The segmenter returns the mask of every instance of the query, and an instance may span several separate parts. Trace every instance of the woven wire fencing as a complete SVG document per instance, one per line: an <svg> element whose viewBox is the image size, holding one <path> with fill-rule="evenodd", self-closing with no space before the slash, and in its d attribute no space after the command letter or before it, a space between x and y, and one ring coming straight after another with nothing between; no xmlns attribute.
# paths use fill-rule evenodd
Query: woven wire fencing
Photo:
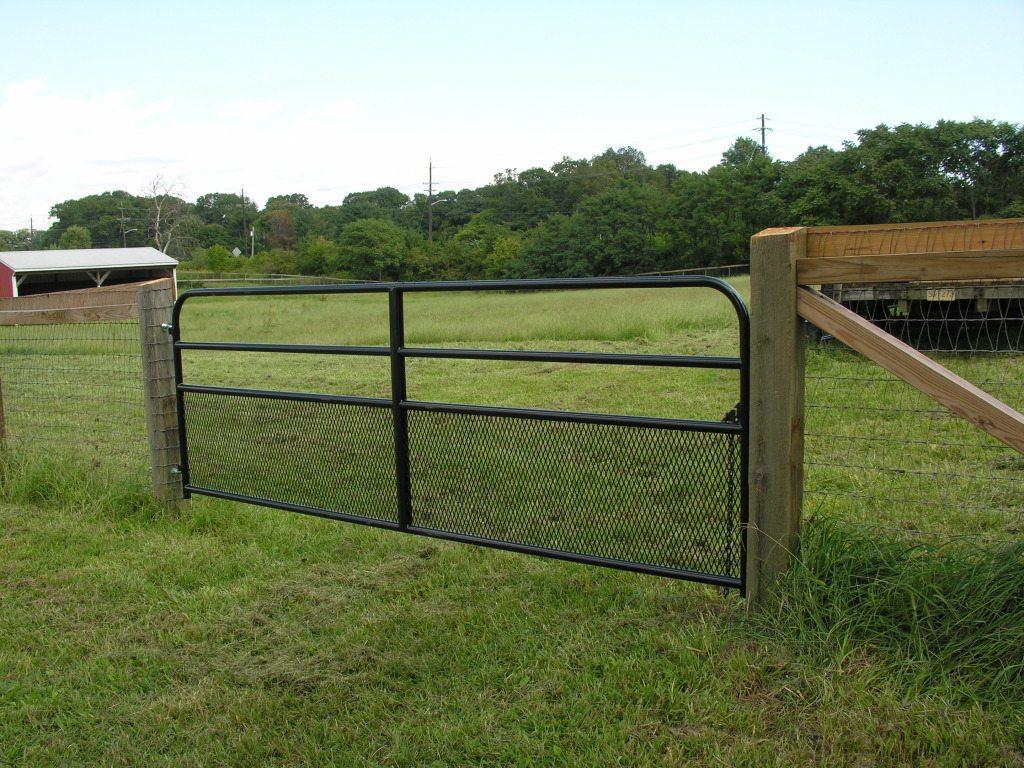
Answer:
<svg viewBox="0 0 1024 768"><path fill-rule="evenodd" d="M1015 541L1024 537L1024 457L834 339L812 332L807 351L805 387L805 509L808 513L848 524L943 537L965 536L994 541ZM1014 409L1024 412L1024 281L1006 282L824 287L833 297Z"/></svg>
<svg viewBox="0 0 1024 768"><path fill-rule="evenodd" d="M0 326L0 377L7 448L19 454L53 458L119 477L144 479L149 459L144 403L138 320L82 323Z"/></svg>

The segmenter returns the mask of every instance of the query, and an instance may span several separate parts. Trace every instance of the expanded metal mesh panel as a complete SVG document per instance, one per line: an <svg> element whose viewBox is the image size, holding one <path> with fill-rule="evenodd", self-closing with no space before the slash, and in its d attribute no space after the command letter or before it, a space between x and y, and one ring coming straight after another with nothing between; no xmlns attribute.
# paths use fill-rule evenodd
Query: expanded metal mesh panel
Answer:
<svg viewBox="0 0 1024 768"><path fill-rule="evenodd" d="M395 466L392 415L389 409L337 403L282 400L250 396L228 396L208 393L186 392L184 396L187 429L190 484L245 496L396 522Z"/></svg>
<svg viewBox="0 0 1024 768"><path fill-rule="evenodd" d="M600 424L558 422L457 413L410 412L409 428L413 525L501 541L663 567L740 577L740 449L739 436Z"/></svg>

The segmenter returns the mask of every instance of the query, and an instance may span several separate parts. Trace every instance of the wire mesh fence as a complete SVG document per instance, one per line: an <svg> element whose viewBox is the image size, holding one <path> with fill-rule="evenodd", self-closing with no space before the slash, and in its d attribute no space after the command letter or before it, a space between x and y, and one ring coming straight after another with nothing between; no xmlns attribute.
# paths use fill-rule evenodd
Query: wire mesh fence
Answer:
<svg viewBox="0 0 1024 768"><path fill-rule="evenodd" d="M812 332L806 359L805 464L805 510L846 523L942 536L968 536L992 540L1020 540L1024 531L1024 457L834 339ZM936 283L875 286L824 286L825 292L1014 409L1024 409L1024 281L992 283Z"/></svg>
<svg viewBox="0 0 1024 768"><path fill-rule="evenodd" d="M138 321L89 322L85 323L0 326L0 382L7 446L11 451L56 456L94 470L104 470L124 477L144 479L149 457L144 404Z"/></svg>

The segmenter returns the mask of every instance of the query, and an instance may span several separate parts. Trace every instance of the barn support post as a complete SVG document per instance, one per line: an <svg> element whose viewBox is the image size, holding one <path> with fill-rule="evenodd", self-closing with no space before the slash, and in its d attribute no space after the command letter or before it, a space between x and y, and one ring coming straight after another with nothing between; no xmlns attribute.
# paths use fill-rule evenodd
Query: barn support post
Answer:
<svg viewBox="0 0 1024 768"><path fill-rule="evenodd" d="M797 314L796 262L806 253L807 228L766 229L752 238L751 243L750 458L748 473L750 500L747 540L746 591L751 604L762 603L770 586L787 568L797 550L801 520L803 473L804 381L804 324Z"/></svg>
<svg viewBox="0 0 1024 768"><path fill-rule="evenodd" d="M169 326L174 302L174 284L172 279L162 279L141 285L137 290L142 359L145 407L154 493L158 500L170 505L181 504L184 499L180 473L180 452L173 358L173 340L165 326Z"/></svg>

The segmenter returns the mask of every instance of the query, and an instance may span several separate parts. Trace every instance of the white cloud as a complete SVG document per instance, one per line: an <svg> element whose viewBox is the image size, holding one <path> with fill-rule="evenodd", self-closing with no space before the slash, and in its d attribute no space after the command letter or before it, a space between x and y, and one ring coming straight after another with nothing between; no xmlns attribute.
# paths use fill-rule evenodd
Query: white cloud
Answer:
<svg viewBox="0 0 1024 768"><path fill-rule="evenodd" d="M261 205L272 195L301 191L317 204L338 202L349 192L392 184L411 194L422 187L431 155L454 159L469 152L458 136L408 136L408 127L386 110L367 108L353 100L338 99L329 104L309 103L300 108L283 102L233 101L216 112L168 98L148 98L140 92L121 88L76 97L54 92L40 79L0 87L0 223L0 230L27 227L31 217L39 230L49 226L48 211L55 203L117 189L138 195L157 173L184 180L192 197L211 192L244 191ZM463 172L448 167L449 178L474 186Z"/></svg>
<svg viewBox="0 0 1024 768"><path fill-rule="evenodd" d="M323 115L332 120L341 120L352 116L359 112L361 108L357 103L351 100L347 100L325 106L322 110Z"/></svg>
<svg viewBox="0 0 1024 768"><path fill-rule="evenodd" d="M284 107L280 102L254 102L239 100L227 104L219 110L217 114L224 117L242 119L249 119L264 116L278 112Z"/></svg>

